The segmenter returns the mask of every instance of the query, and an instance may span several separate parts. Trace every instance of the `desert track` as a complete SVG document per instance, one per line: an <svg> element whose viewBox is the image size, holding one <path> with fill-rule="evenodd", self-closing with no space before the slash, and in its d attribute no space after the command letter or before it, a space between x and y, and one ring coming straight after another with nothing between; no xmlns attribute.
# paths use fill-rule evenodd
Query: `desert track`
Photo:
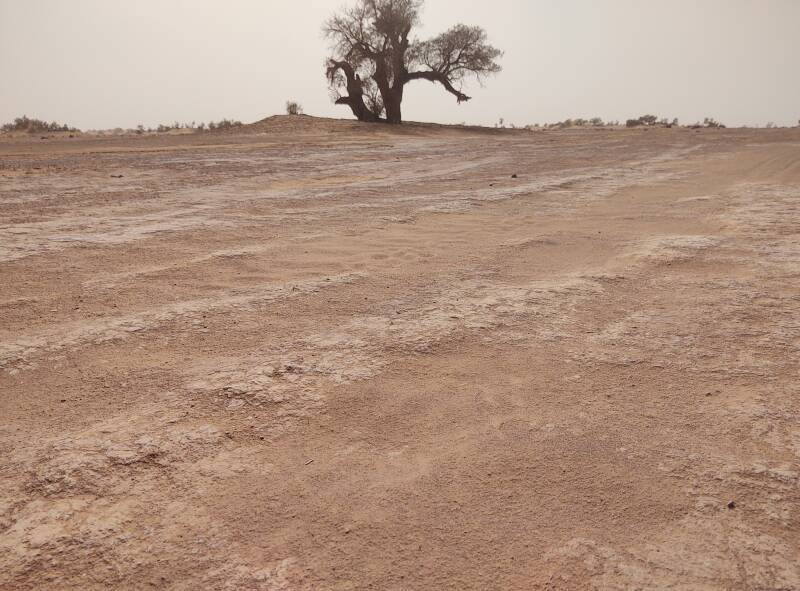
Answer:
<svg viewBox="0 0 800 591"><path fill-rule="evenodd" d="M0 139L0 588L5 589L605 589L799 589L800 576L800 130L575 130L528 133L408 126L399 131L352 123L280 118L232 133L120 138Z"/></svg>

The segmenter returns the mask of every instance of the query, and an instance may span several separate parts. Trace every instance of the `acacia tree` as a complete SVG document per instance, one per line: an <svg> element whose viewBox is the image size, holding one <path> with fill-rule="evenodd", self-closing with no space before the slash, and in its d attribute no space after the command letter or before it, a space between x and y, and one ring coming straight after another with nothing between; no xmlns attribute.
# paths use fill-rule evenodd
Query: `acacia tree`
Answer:
<svg viewBox="0 0 800 591"><path fill-rule="evenodd" d="M486 33L481 27L459 24L430 40L420 40L410 37L412 29L418 24L422 0L357 0L354 6L346 8L326 21L322 30L331 42L333 54L327 61L326 73L335 104L348 105L359 120L372 122L381 120L398 125L402 120L401 104L405 85L414 80L424 80L440 84L460 102L471 100L461 89L464 79L471 75L481 81L484 76L499 72L501 68L496 61L502 55L501 51L487 43Z"/></svg>

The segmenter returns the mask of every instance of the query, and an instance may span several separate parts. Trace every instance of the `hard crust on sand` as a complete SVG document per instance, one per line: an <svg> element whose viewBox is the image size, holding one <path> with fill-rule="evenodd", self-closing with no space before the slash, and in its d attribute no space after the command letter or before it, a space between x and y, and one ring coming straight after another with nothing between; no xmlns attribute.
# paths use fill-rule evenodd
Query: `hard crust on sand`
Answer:
<svg viewBox="0 0 800 591"><path fill-rule="evenodd" d="M0 588L5 589L563 589L800 589L800 133L796 130L632 130L500 131L409 125L399 129L309 118L275 118L234 132L172 136L0 140Z"/></svg>

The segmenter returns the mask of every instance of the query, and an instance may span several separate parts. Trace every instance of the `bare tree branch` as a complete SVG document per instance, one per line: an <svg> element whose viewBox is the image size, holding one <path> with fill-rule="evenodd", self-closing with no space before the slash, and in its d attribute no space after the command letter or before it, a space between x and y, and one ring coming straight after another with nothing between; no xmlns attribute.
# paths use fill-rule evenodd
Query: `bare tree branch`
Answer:
<svg viewBox="0 0 800 591"><path fill-rule="evenodd" d="M422 79L436 83L437 82L443 85L445 89L456 97L458 103L469 101L471 98L453 86L449 78L445 75L439 72L431 71L420 71L407 74L407 81Z"/></svg>

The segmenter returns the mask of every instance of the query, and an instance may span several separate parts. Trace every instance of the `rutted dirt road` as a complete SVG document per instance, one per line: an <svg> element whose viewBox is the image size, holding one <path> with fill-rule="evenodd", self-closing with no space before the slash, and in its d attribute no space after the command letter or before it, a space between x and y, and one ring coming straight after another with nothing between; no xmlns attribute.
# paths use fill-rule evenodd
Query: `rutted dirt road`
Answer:
<svg viewBox="0 0 800 591"><path fill-rule="evenodd" d="M0 141L0 589L587 589L799 589L800 573L800 130L483 132L408 125L401 131L341 122L278 118L233 134Z"/></svg>

